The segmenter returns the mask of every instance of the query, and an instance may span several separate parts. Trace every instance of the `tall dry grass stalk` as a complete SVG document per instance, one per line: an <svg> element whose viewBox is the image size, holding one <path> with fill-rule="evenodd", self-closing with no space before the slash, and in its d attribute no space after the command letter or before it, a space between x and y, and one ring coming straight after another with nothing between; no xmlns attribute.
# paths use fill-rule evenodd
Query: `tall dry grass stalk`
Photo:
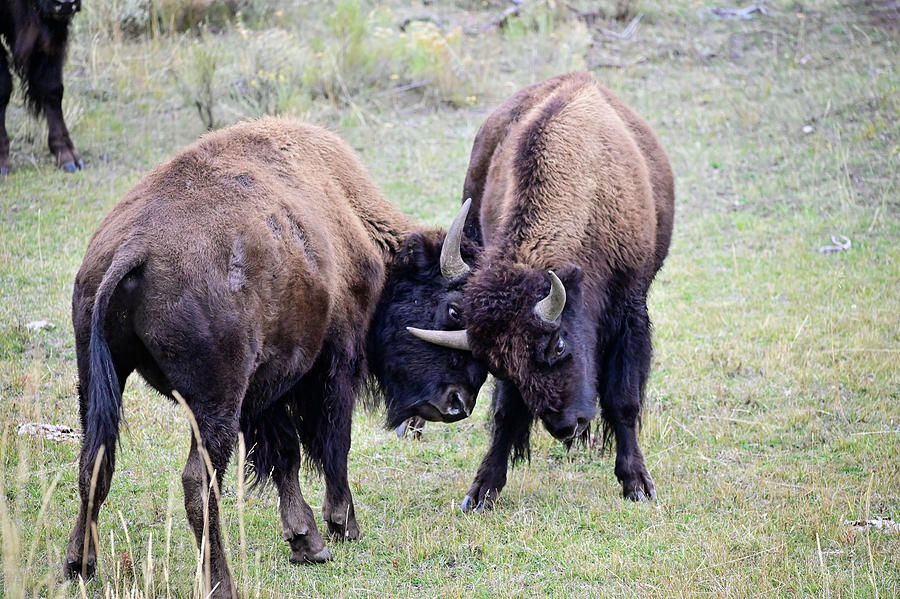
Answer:
<svg viewBox="0 0 900 599"><path fill-rule="evenodd" d="M24 508L20 503L29 479L29 451L23 442L16 452L18 467L10 488L4 475L0 475L0 559L2 563L3 597L10 599L44 596L53 598L71 596L72 592L85 599L98 596L110 599L148 599L162 597L169 599L183 595L173 585L172 570L172 531L175 494L170 487L166 509L163 558L160 564L154 558L154 535L152 531L147 535L146 548L139 557L135 550L137 537L120 509L115 514L124 537L124 552L116 551L116 534L110 529L105 548L100 545L101 537L95 524L85 531L85 549L91 534L97 548L97 580L87 582L80 576L73 586L61 582L60 566L63 560L55 546L59 539L44 538L47 518L64 471L60 468L42 490L39 509L32 523L23 520ZM203 539L197 550L191 594L192 599L205 599L213 591L210 576L208 524L210 496L222 499L216 475L205 448L202 452L210 482L204 501L205 521ZM245 477L246 449L242 434L238 442L236 500L240 542L238 557L239 589L255 588L255 596L261 596L262 581L251 579L247 550L246 532L244 523L246 483ZM42 569L35 561L42 541L46 543L45 555L55 556L55 560L39 579L34 579L34 573ZM182 396L175 391L176 400L186 413L199 448L203 446L196 420ZM4 426L0 440L0 463L7 463L10 443L9 426ZM95 463L89 496L89 513L92 506L99 469L105 449L101 447ZM30 529L31 538L26 551L23 542L23 530ZM222 526L222 537L227 553L229 546L227 528Z"/></svg>

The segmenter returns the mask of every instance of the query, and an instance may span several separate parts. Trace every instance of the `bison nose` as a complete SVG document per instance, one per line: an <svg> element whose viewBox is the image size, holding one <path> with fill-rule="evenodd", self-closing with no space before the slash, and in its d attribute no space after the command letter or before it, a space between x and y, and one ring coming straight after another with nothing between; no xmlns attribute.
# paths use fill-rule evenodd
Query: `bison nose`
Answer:
<svg viewBox="0 0 900 599"><path fill-rule="evenodd" d="M549 431L556 438L560 440L565 441L572 439L575 435L576 431L576 425L564 425Z"/></svg>
<svg viewBox="0 0 900 599"><path fill-rule="evenodd" d="M80 0L54 0L53 11L56 15L65 16L70 16L80 10Z"/></svg>
<svg viewBox="0 0 900 599"><path fill-rule="evenodd" d="M56 6L55 8L57 12L74 12L80 8L80 0L54 0Z"/></svg>
<svg viewBox="0 0 900 599"><path fill-rule="evenodd" d="M440 398L429 403L440 415L440 419L445 422L452 422L466 418L472 411L474 400L471 393L459 387L451 386L446 389Z"/></svg>
<svg viewBox="0 0 900 599"><path fill-rule="evenodd" d="M546 428L551 435L562 441L569 441L582 434L588 427L593 416L592 414L584 413L571 414L571 413L548 412L543 415L542 419Z"/></svg>

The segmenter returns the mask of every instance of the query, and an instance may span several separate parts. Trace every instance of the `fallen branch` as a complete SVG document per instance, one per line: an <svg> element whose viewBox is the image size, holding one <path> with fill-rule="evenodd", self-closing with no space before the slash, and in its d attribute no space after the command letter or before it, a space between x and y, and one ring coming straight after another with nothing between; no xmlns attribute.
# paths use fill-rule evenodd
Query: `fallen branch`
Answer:
<svg viewBox="0 0 900 599"><path fill-rule="evenodd" d="M476 28L467 30L466 33L473 34L483 33L495 29L500 29L506 26L506 24L510 17L517 16L521 10L522 6L525 4L525 0L511 0L513 5L507 8L488 22Z"/></svg>
<svg viewBox="0 0 900 599"><path fill-rule="evenodd" d="M643 16L642 13L633 18L625 29L620 33L606 29L601 29L601 32L605 35L618 39L625 40L631 39L636 31L638 24Z"/></svg>
<svg viewBox="0 0 900 599"><path fill-rule="evenodd" d="M733 8L715 7L711 8L711 12L715 15L724 18L736 18L744 20L751 19L754 13L758 13L762 15L768 15L768 11L762 1L745 8Z"/></svg>
<svg viewBox="0 0 900 599"><path fill-rule="evenodd" d="M847 237L843 235L838 235L842 240L838 240L835 236L830 237L833 245L827 245L820 247L818 251L826 255L835 252L845 251L851 248L851 240Z"/></svg>
<svg viewBox="0 0 900 599"><path fill-rule="evenodd" d="M16 429L18 435L27 435L44 438L54 441L67 441L71 440L76 441L81 439L81 433L67 426L32 422L19 425Z"/></svg>
<svg viewBox="0 0 900 599"><path fill-rule="evenodd" d="M874 518L872 519L865 519L853 521L845 521L844 525L860 530L861 529L872 528L887 533L900 533L900 523L895 522L890 518Z"/></svg>

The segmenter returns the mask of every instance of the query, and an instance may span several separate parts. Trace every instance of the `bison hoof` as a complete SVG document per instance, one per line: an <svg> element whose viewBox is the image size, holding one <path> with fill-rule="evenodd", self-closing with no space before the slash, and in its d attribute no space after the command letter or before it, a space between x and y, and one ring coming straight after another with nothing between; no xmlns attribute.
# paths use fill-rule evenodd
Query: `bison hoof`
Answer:
<svg viewBox="0 0 900 599"><path fill-rule="evenodd" d="M68 558L64 564L63 573L66 579L73 580L77 579L80 576L86 580L92 579L94 577L96 566L96 562L88 562L87 564L83 564L80 560L68 560Z"/></svg>
<svg viewBox="0 0 900 599"><path fill-rule="evenodd" d="M470 495L466 495L461 504L461 508L463 512L469 512L474 511L474 513L480 514L493 508L493 501L487 501L486 499L476 502Z"/></svg>
<svg viewBox="0 0 900 599"><path fill-rule="evenodd" d="M337 541L354 540L358 539L360 533L360 529L354 517L348 524L337 522L327 521L328 533L332 539Z"/></svg>
<svg viewBox="0 0 900 599"><path fill-rule="evenodd" d="M331 559L332 555L329 549L324 545L320 536L316 533L315 535L303 534L297 534L288 540L291 551L290 561L293 563L322 563Z"/></svg>
<svg viewBox="0 0 900 599"><path fill-rule="evenodd" d="M296 563L301 563L312 564L323 563L331 560L333 556L331 552L327 547L324 547L316 553L310 554L306 554L301 557L292 554L291 558L291 562Z"/></svg>
<svg viewBox="0 0 900 599"><path fill-rule="evenodd" d="M425 420L422 418L416 416L408 419L395 429L397 435L401 438L408 436L415 440L420 440L425 423Z"/></svg>
<svg viewBox="0 0 900 599"><path fill-rule="evenodd" d="M76 172L78 170L84 170L84 165L83 160L79 159L77 162L71 161L64 163L61 167L65 172L72 173Z"/></svg>
<svg viewBox="0 0 900 599"><path fill-rule="evenodd" d="M636 490L638 491L633 491L627 494L626 499L636 502L643 502L648 501L647 496L640 490Z"/></svg>

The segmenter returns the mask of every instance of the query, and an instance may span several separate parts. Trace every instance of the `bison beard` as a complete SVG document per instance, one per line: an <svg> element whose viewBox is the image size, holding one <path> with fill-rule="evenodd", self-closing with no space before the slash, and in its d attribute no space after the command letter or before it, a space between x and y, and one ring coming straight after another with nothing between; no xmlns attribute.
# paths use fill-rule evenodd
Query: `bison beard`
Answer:
<svg viewBox="0 0 900 599"><path fill-rule="evenodd" d="M484 244L479 267L473 268L463 289L464 332L413 332L425 340L454 347L467 346L498 379L493 399L492 443L463 502L463 509L490 509L506 482L508 462L527 457L531 424L540 419L552 434L567 444L588 434L586 423L600 406L604 443L614 437L616 445L615 471L625 497L636 501L654 497L656 492L637 442L637 431L651 356L650 322L646 302L648 289L667 254L672 229L674 196L672 175L665 152L645 121L586 73L570 73L531 86L512 96L490 115L476 136L463 193L473 201L464 226L469 237ZM565 305L561 313L542 309L555 293Z"/></svg>
<svg viewBox="0 0 900 599"><path fill-rule="evenodd" d="M71 140L64 120L62 108L63 86L62 73L68 37L70 18L81 9L81 0L0 0L0 42L5 42L12 53L11 61L4 44L0 43L0 176L8 174L10 141L5 125L6 109L10 100L13 84L9 66L18 74L24 87L26 102L32 113L46 115L48 126L48 144L60 167L70 173L85 167Z"/></svg>
<svg viewBox="0 0 900 599"><path fill-rule="evenodd" d="M209 588L217 598L237 596L220 537L217 493L240 430L258 483L271 478L278 490L283 537L295 562L321 562L331 557L298 483L301 456L325 477L324 519L332 539L356 539L360 532L347 475L352 413L357 392L371 372L385 396L389 424L417 414L443 419L441 399L462 393L473 398L486 376L486 369L466 353L429 345L407 334L404 326L442 326L447 301L460 293L437 266L444 235L437 231L417 231L381 194L347 144L323 128L268 117L209 134L140 181L107 216L92 239L75 281L72 306L84 441L79 464L80 510L69 540L63 572L69 577L92 575L96 565L95 524L113 475L123 388L134 370L162 395L184 398L198 426L182 476L186 514L209 567ZM437 398L417 394L412 387L432 388ZM416 355L415 363L396 362L405 355Z"/></svg>

